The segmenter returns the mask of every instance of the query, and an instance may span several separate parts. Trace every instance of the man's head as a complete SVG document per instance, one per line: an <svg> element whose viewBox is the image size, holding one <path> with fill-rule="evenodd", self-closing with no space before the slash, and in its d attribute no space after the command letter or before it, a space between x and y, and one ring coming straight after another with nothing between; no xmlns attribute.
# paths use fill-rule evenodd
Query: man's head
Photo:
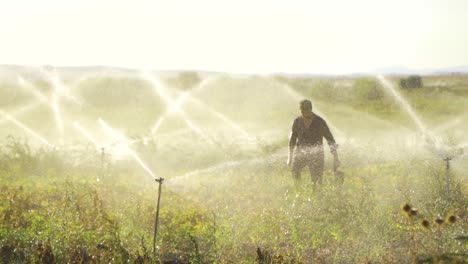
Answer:
<svg viewBox="0 0 468 264"><path fill-rule="evenodd" d="M310 100L306 99L305 99L301 101L300 102L300 110L303 117L310 117L312 113L312 104Z"/></svg>

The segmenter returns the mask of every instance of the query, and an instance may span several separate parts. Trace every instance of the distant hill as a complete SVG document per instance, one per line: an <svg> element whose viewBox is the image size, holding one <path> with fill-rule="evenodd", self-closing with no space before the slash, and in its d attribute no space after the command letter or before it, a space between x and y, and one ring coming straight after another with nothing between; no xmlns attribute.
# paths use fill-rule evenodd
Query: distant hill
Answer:
<svg viewBox="0 0 468 264"><path fill-rule="evenodd" d="M78 67L55 67L46 65L42 67L35 67L15 65L0 65L0 80L5 81L16 81L18 75L26 79L31 81L45 78L44 72L54 72L58 73L61 79L77 79L89 74L103 74L109 76L124 76L133 75L137 72L133 69L127 69L114 67L100 66Z"/></svg>
<svg viewBox="0 0 468 264"><path fill-rule="evenodd" d="M0 65L0 81L17 82L19 76L30 81L41 79L46 79L45 72L56 73L59 75L62 80L69 80L78 79L92 75L103 75L112 77L139 78L141 73L141 69L139 69L105 66L81 66L73 67L69 66L65 67L57 67L46 65L39 67L16 65ZM181 68L181 70L170 70L158 71L148 70L151 72L156 74L160 77L166 78L170 78L175 76L181 72L188 71ZM196 71L202 76L207 76L213 74L220 74L223 72L218 72Z"/></svg>
<svg viewBox="0 0 468 264"><path fill-rule="evenodd" d="M439 68L417 69L411 69L406 67L400 66L388 67L376 69L370 73L377 74L384 74L407 75L429 75L452 74L468 74L468 65L463 65L461 66L449 67Z"/></svg>
<svg viewBox="0 0 468 264"><path fill-rule="evenodd" d="M100 74L108 76L131 77L136 77L140 73L137 69L103 66L88 66L66 67L55 67L46 65L42 67L35 67L16 65L0 65L0 81L5 81L16 82L19 75L24 78L29 80L44 79L44 73L41 69L58 73L62 79L76 79L81 78L89 74ZM329 74L303 73L274 73L266 75L277 75L301 77L335 77L339 76L356 77L380 74L389 75L435 75L458 74L468 74L468 65L463 65L459 66L431 69L412 69L402 66L395 66L375 69L369 72L355 72L347 74ZM180 71L176 70L156 71L159 76L173 76L185 70L181 69ZM212 72L198 71L201 75L219 74L223 72Z"/></svg>
<svg viewBox="0 0 468 264"><path fill-rule="evenodd" d="M439 71L434 72L435 74L440 73L468 73L468 65L463 65L465 66L450 67L437 70Z"/></svg>

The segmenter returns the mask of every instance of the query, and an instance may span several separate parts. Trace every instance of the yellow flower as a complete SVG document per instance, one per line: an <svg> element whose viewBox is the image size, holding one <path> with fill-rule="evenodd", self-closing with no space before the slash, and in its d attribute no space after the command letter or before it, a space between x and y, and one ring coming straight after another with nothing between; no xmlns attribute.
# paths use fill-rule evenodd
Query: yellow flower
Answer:
<svg viewBox="0 0 468 264"><path fill-rule="evenodd" d="M407 203L406 203L402 206L402 210L407 213L409 213L411 210L411 206Z"/></svg>
<svg viewBox="0 0 468 264"><path fill-rule="evenodd" d="M430 228L430 224L428 220L422 220L421 223L421 225L425 228L429 229Z"/></svg>
<svg viewBox="0 0 468 264"><path fill-rule="evenodd" d="M456 217L455 215L451 215L447 217L446 222L450 224L452 224L456 222Z"/></svg>

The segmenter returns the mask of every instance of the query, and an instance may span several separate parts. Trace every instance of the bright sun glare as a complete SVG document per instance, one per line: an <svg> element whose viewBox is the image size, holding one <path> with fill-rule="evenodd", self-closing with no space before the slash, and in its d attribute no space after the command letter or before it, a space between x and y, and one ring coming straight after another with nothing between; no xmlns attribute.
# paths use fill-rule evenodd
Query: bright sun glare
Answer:
<svg viewBox="0 0 468 264"><path fill-rule="evenodd" d="M0 33L2 37L2 48L0 54L3 63L34 65L104 65L130 67L144 69L187 69L258 73L281 72L342 73L366 71L389 66L401 66L413 68L424 68L462 65L466 63L468 38L467 29L461 26L468 24L468 20L463 11L468 9L468 2L455 0L405 1L377 1L369 0L347 1L265 1L215 1L211 0L193 1L93 1L87 0L78 2L50 0L40 2L24 0L3 2L0 6Z"/></svg>

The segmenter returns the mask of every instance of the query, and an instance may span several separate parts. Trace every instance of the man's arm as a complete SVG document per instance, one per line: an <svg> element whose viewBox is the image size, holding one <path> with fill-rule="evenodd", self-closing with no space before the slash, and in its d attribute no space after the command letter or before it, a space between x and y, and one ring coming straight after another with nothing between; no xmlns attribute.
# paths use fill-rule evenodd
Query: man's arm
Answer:
<svg viewBox="0 0 468 264"><path fill-rule="evenodd" d="M298 138L296 124L296 119L293 123L289 139L289 148L287 164L289 166L291 165L294 149L296 145L297 139Z"/></svg>

